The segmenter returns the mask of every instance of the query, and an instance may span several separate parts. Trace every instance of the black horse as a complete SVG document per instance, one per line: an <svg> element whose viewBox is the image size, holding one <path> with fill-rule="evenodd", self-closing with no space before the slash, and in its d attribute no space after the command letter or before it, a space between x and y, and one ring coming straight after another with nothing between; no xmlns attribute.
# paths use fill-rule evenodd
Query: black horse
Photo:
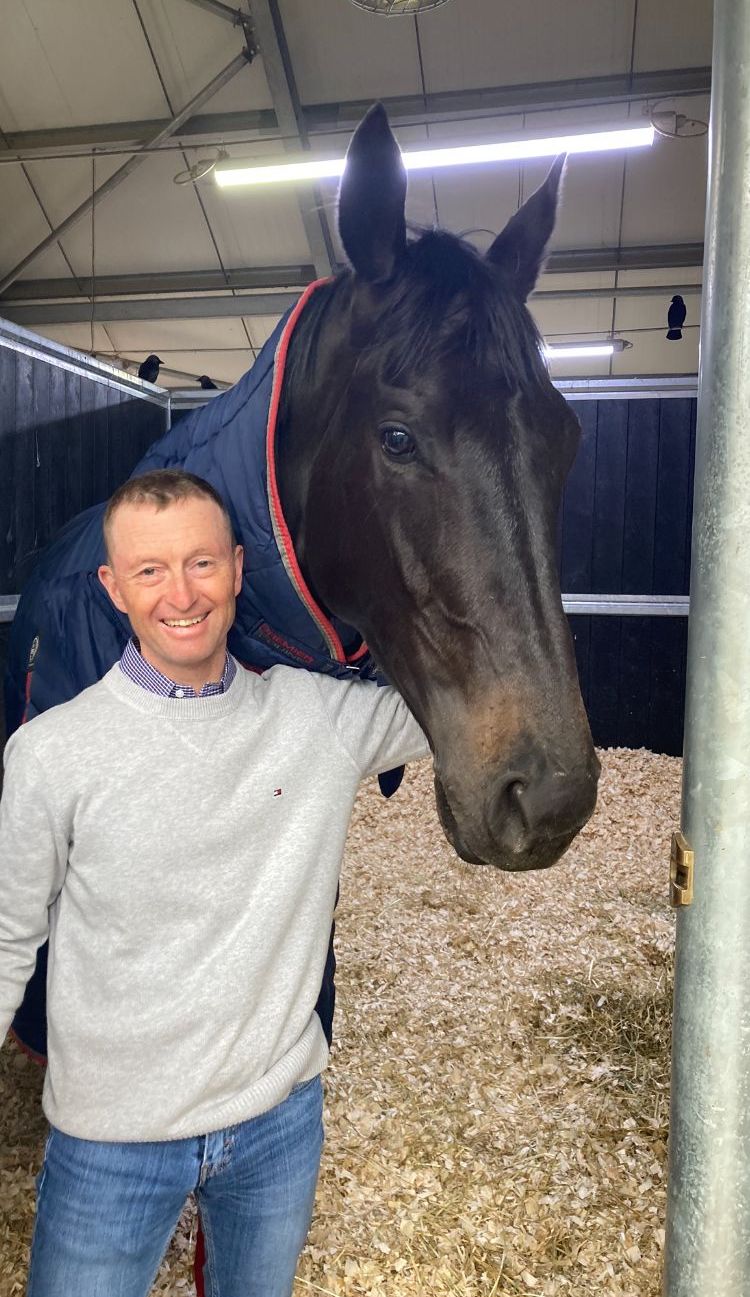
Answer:
<svg viewBox="0 0 750 1297"><path fill-rule="evenodd" d="M555 553L555 533L562 488L580 441L577 419L549 379L537 333L525 304L537 278L555 218L562 159L482 257L468 244L440 230L408 239L404 215L406 181L400 155L382 108L374 108L352 138L339 198L339 231L352 267L314 294L293 340L279 431L279 481L284 510L305 576L321 603L357 628L428 734L433 749L437 806L446 835L462 858L512 870L546 867L556 861L594 810L599 769L579 689L569 631L562 607Z"/></svg>

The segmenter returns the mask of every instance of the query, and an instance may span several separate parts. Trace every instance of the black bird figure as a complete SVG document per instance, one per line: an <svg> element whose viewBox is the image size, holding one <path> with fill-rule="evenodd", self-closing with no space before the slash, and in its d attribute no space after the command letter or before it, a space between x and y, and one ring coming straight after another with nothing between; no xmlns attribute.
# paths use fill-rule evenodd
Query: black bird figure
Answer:
<svg viewBox="0 0 750 1297"><path fill-rule="evenodd" d="M668 311L668 331L666 334L667 340L680 340L683 336L681 330L687 315L687 311L682 295L673 295Z"/></svg>
<svg viewBox="0 0 750 1297"><path fill-rule="evenodd" d="M202 390L218 390L216 385L208 375L201 375L198 381Z"/></svg>
<svg viewBox="0 0 750 1297"><path fill-rule="evenodd" d="M160 365L164 362L155 354L150 354L139 367L138 372L138 377L151 383L155 383L158 377Z"/></svg>

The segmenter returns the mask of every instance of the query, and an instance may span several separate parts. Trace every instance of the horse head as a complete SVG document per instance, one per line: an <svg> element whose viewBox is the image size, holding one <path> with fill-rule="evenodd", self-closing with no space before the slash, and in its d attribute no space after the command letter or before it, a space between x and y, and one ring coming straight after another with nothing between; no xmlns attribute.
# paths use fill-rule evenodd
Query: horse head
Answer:
<svg viewBox="0 0 750 1297"><path fill-rule="evenodd" d="M553 228L563 159L557 160L543 186L521 207L484 256L456 236L437 230L407 238L404 210L407 177L383 108L375 106L353 136L339 196L339 229L351 266L313 296L292 345L280 427L279 468L283 503L305 578L323 606L360 630L382 669L402 694L427 734L433 751L437 807L446 835L462 858L514 870L546 867L556 861L594 810L599 769L577 680L571 637L561 603L555 548L556 523L564 482L578 447L579 424L550 381L526 300L534 287Z"/></svg>

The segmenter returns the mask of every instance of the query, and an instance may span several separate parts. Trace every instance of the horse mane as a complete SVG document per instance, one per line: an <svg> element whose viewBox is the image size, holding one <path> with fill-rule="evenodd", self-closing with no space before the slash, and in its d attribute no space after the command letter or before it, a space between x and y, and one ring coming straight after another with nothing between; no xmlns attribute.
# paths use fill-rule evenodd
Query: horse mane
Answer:
<svg viewBox="0 0 750 1297"><path fill-rule="evenodd" d="M468 359L478 371L493 374L511 391L528 391L548 381L540 336L524 303L514 294L501 269L482 256L469 242L445 230L413 230L394 279L381 286L382 306L366 344L367 350L376 354L386 380L397 385L408 375L454 358ZM312 381L324 322L334 304L346 294L352 283L352 272L345 269L313 295L301 318L290 347L287 375L289 392L299 382L306 385Z"/></svg>

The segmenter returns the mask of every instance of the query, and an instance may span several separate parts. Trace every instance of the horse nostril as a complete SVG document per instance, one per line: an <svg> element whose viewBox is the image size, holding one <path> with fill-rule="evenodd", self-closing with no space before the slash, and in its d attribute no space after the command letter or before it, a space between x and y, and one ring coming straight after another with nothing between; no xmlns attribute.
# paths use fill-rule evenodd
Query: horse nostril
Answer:
<svg viewBox="0 0 750 1297"><path fill-rule="evenodd" d="M514 776L505 787L504 794L502 801L511 820L520 820L523 829L528 833L531 829L528 804L525 798L527 786L526 781Z"/></svg>

